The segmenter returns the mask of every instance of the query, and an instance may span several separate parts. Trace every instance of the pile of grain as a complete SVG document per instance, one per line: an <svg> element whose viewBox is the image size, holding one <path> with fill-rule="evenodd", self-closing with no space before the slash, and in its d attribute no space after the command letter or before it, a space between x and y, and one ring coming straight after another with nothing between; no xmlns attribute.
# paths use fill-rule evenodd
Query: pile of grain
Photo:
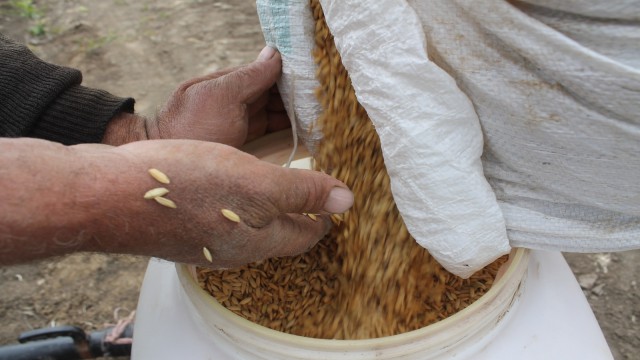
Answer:
<svg viewBox="0 0 640 360"><path fill-rule="evenodd" d="M355 194L354 206L321 242L308 253L295 257L266 260L237 269L221 271L198 269L199 281L220 303L237 314L272 329L303 336L333 339L364 339L393 335L417 329L445 318L463 309L481 296L489 289L504 257L465 281L445 271L409 234L399 214L391 195L389 179L384 166L379 139L366 112L359 104L328 29L318 0L310 0L316 22L316 49L313 55L318 65L317 76L322 86L316 94L325 111L317 121L322 127L324 139L315 158L318 167L346 183Z"/></svg>

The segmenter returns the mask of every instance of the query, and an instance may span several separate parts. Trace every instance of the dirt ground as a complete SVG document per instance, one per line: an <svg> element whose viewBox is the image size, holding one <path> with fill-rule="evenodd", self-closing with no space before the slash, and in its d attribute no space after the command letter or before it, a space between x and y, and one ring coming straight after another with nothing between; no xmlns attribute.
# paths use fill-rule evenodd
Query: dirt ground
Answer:
<svg viewBox="0 0 640 360"><path fill-rule="evenodd" d="M216 69L247 63L255 57L264 44L256 13L254 0L154 0L109 0L105 1L71 0L30 1L26 0L0 0L0 31L29 45L36 54L48 61L77 68L84 72L84 85L103 88L117 95L135 97L137 112L151 116L180 82ZM88 331L101 328L135 309L147 259L138 257L77 254L71 256L24 265L0 268L0 344L14 343L19 332L54 325L77 325ZM637 359L640 346L640 294L636 278L640 270L640 250L625 253L584 255L570 254L566 256L578 278L602 328L616 359Z"/></svg>

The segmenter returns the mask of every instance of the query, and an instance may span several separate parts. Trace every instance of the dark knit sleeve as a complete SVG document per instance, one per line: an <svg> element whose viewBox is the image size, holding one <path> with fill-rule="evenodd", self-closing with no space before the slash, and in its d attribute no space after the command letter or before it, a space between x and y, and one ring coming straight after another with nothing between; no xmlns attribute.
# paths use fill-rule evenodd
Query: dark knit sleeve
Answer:
<svg viewBox="0 0 640 360"><path fill-rule="evenodd" d="M0 137L36 137L69 145L79 143L100 142L104 134L108 121L121 111L133 112L134 99L129 98L120 98L103 91L81 86L82 74L77 70L47 63L39 59L25 46L12 41L0 34Z"/></svg>

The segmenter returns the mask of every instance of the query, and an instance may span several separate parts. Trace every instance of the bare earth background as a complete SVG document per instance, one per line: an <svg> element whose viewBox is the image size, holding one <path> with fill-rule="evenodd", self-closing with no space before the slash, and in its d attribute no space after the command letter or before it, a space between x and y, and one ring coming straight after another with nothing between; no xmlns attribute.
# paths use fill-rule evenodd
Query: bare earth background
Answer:
<svg viewBox="0 0 640 360"><path fill-rule="evenodd" d="M239 65L252 61L264 44L256 13L254 0L154 0L110 0L100 1L78 0L0 0L0 32L28 44L37 55L48 61L82 70L85 85L105 89L117 95L135 97L137 112L151 116L180 82L220 68ZM147 262L147 258L94 254L77 254L71 256L23 265L0 268L0 345L13 343L20 332L53 325L77 325L88 331L99 329L134 310ZM566 257L579 280L610 345L615 359L639 359L640 341L640 292L636 279L640 269L640 250L621 253L581 255L568 253Z"/></svg>

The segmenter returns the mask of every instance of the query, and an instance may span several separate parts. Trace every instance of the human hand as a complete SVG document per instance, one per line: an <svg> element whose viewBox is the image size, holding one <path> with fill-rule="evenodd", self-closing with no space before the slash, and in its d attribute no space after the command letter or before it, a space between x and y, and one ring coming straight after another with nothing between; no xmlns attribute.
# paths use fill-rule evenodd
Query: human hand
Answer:
<svg viewBox="0 0 640 360"><path fill-rule="evenodd" d="M274 48L265 47L256 61L248 65L221 70L208 75L188 80L180 85L160 111L156 118L145 119L136 115L123 113L115 117L109 124L103 142L112 145L119 145L133 141L148 139L186 139L210 141L237 147L266 133L287 128L290 124L275 84L281 73L281 56Z"/></svg>
<svg viewBox="0 0 640 360"><path fill-rule="evenodd" d="M136 142L109 150L119 161L101 161L96 174L118 174L119 181L111 181L105 178L94 192L98 194L111 194L92 209L101 220L94 223L94 240L88 248L93 251L121 252L154 256L174 261L224 268L237 266L270 257L299 254L313 246L331 228L328 214L345 212L353 202L352 194L341 182L323 173L307 170L288 169L261 161L254 157L228 146L208 142L177 140ZM163 206L153 200L142 199L145 192L156 187L165 187L170 191L165 197L175 202L176 209ZM157 168L167 174L172 182L166 185L157 182L147 172L149 168ZM221 209L230 209L240 217L238 224L222 216ZM211 252L213 262L208 262L203 255L204 246ZM320 214L315 221L302 213ZM123 184L115 190L114 184Z"/></svg>
<svg viewBox="0 0 640 360"><path fill-rule="evenodd" d="M269 129L282 129L288 126L289 122L275 86L276 81L281 73L281 58L279 53L271 47L265 47L256 61L248 65L219 71L202 77L189 80L180 85L160 112L156 121L151 123L149 133L151 139L188 139L212 141L238 147L247 141L262 135Z"/></svg>

